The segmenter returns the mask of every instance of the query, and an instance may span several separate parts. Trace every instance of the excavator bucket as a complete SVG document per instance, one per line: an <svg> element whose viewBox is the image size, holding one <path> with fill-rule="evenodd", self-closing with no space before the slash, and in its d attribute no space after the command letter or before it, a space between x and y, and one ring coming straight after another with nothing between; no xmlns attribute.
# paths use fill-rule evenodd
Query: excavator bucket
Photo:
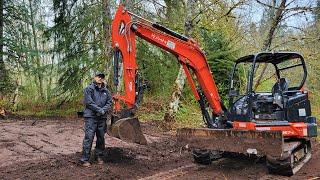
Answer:
<svg viewBox="0 0 320 180"><path fill-rule="evenodd" d="M110 122L113 120L110 120L107 126L107 132L110 136L115 137L122 140L126 142L142 144L142 145L146 145L147 143L147 141L141 130L141 127L138 118L134 117L127 117L129 118L125 118L119 119L113 122Z"/></svg>
<svg viewBox="0 0 320 180"><path fill-rule="evenodd" d="M271 155L275 157L280 157L283 151L283 147L284 141L281 131L253 131L245 130L223 129L196 128L195 128L185 128L181 129L178 129L177 134L178 143L183 146L187 146L191 148L203 149L219 151L226 152L231 152L247 154L266 155Z"/></svg>

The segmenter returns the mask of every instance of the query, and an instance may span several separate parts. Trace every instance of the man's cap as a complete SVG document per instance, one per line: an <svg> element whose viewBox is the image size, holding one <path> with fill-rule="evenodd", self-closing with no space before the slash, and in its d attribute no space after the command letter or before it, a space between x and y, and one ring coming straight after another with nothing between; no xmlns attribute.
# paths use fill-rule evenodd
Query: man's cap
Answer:
<svg viewBox="0 0 320 180"><path fill-rule="evenodd" d="M99 77L104 79L105 78L105 74L101 72L97 72L96 74L95 72L95 77Z"/></svg>

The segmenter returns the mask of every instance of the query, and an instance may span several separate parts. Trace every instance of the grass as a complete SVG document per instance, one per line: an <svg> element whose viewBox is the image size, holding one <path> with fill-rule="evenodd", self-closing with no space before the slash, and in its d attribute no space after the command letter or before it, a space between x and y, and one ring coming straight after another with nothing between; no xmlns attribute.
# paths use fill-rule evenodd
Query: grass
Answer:
<svg viewBox="0 0 320 180"><path fill-rule="evenodd" d="M80 110L75 108L72 107L72 108L66 110L62 109L58 109L54 110L50 109L45 109L37 111L27 110L23 110L13 113L20 116L31 116L43 118L50 117L73 117L77 116L76 112Z"/></svg>
<svg viewBox="0 0 320 180"><path fill-rule="evenodd" d="M77 116L77 112L82 110L83 106L81 102L77 101L67 102L59 106L60 107L57 106L58 102L41 102L23 101L18 105L16 110L12 112L14 113L13 114L20 116L31 116L43 118L50 117L75 117Z"/></svg>
<svg viewBox="0 0 320 180"><path fill-rule="evenodd" d="M143 102L139 109L138 113L138 117L140 121L145 122L152 120L153 121L163 121L165 114L167 111L168 105L169 103L167 98L159 97L146 97ZM203 124L202 123L202 116L199 108L198 105L193 102L189 102L183 101L181 104L181 106L175 116L175 120L174 127L198 127Z"/></svg>
<svg viewBox="0 0 320 180"><path fill-rule="evenodd" d="M197 104L189 105L182 104L182 106L179 110L176 115L176 125L179 127L195 127L204 126L204 124L201 112L199 107Z"/></svg>

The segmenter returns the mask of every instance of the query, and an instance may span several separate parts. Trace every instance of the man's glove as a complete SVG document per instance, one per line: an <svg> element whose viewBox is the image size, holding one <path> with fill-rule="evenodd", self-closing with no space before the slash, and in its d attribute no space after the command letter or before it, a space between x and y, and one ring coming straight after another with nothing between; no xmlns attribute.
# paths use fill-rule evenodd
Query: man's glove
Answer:
<svg viewBox="0 0 320 180"><path fill-rule="evenodd" d="M98 116L103 116L105 113L105 111L103 110L101 110L95 114Z"/></svg>

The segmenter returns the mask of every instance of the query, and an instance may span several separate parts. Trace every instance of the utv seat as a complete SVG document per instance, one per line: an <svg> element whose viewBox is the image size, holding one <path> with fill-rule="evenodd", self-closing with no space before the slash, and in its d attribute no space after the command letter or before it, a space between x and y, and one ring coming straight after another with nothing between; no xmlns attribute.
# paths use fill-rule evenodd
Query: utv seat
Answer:
<svg viewBox="0 0 320 180"><path fill-rule="evenodd" d="M288 91L289 85L288 80L285 78L281 78L273 85L275 86L273 86L271 91L273 96L277 93L280 94L281 94L286 91Z"/></svg>

